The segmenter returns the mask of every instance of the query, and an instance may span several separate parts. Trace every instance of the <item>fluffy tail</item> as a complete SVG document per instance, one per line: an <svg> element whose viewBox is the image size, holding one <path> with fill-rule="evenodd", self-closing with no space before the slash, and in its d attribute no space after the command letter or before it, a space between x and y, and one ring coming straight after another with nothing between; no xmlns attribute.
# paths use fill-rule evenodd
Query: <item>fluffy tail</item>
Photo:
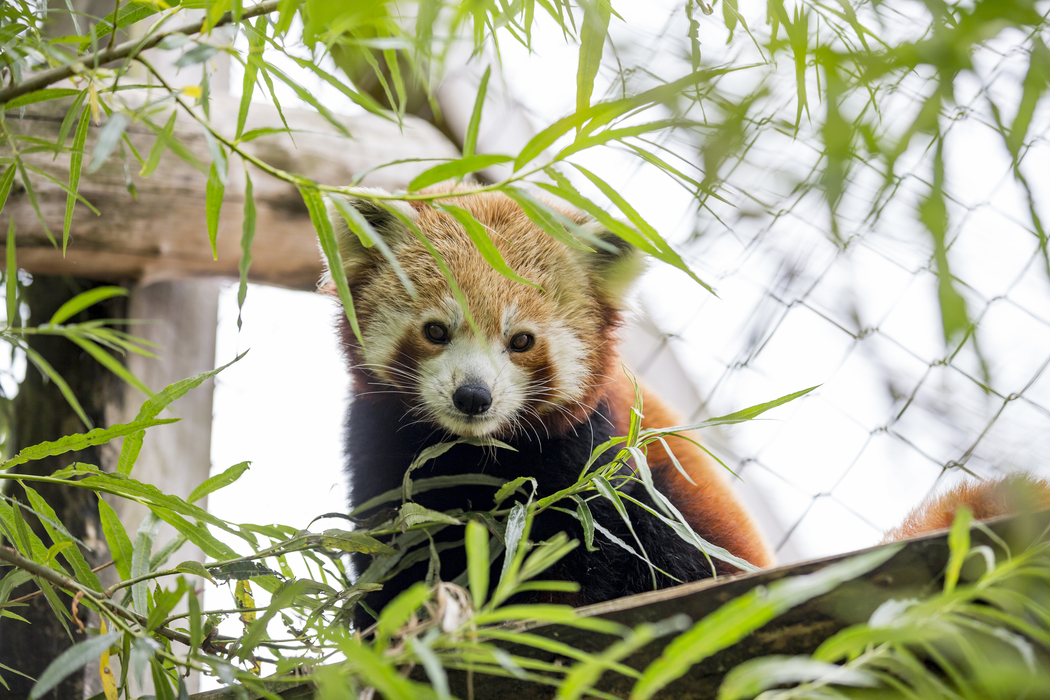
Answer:
<svg viewBox="0 0 1050 700"><path fill-rule="evenodd" d="M895 541L950 527L956 511L961 504L969 507L977 520L1050 508L1050 482L1026 473L1018 473L996 480L963 483L942 494L930 497L912 511L901 525L885 534L883 542Z"/></svg>

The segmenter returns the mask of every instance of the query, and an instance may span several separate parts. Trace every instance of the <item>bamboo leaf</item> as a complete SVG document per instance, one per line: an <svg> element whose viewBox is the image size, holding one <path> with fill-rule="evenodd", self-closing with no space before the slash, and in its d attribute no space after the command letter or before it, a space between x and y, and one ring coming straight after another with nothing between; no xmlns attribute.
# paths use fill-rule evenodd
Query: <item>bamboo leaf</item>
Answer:
<svg viewBox="0 0 1050 700"><path fill-rule="evenodd" d="M108 158L122 138L129 123L129 119L123 114L119 112L113 112L105 125L99 133L87 171L88 175L96 172Z"/></svg>
<svg viewBox="0 0 1050 700"><path fill-rule="evenodd" d="M346 197L336 194L331 194L330 199L337 210L346 222L348 227L359 239L366 248L375 246L388 262L411 298L415 299L417 295L414 285L408 277L397 258L381 235L371 225L358 209L352 205Z"/></svg>
<svg viewBox="0 0 1050 700"><path fill-rule="evenodd" d="M63 227L62 245L63 255L65 254L68 244L71 225L78 192L87 133L90 119L90 111L87 107L83 107L74 136L69 168L69 181L67 199Z"/></svg>
<svg viewBox="0 0 1050 700"><path fill-rule="evenodd" d="M242 326L242 315L243 305L246 298L248 281L248 273L253 260L251 251L255 235L257 215L253 192L253 185L246 167L245 174L244 212L242 228L241 249L242 253L238 267L239 273L239 283L237 296L238 308L237 328L239 332Z"/></svg>
<svg viewBox="0 0 1050 700"><path fill-rule="evenodd" d="M24 489L34 510L38 512L40 522L51 539L56 545L69 544L60 553L72 568L78 582L97 591L102 591L102 585L96 573L92 571L74 539L59 519L53 508L31 487L24 485Z"/></svg>
<svg viewBox="0 0 1050 700"><path fill-rule="evenodd" d="M174 383L153 395L143 402L136 417L136 421L142 421L154 418L169 405L197 387L202 383L230 366L244 357L247 351L230 362L220 367ZM141 448L144 436L144 431L139 431L125 438L118 460L117 473L126 476L130 474Z"/></svg>
<svg viewBox="0 0 1050 700"><path fill-rule="evenodd" d="M93 428L93 423L86 414L67 383L40 354L27 345L20 345L30 362L44 375L58 387L64 398L86 427ZM5 467L0 463L0 470Z"/></svg>
<svg viewBox="0 0 1050 700"><path fill-rule="evenodd" d="M85 665L101 657L103 653L122 636L119 632L111 632L79 642L66 650L48 665L33 687L29 696L30 700L37 700L59 684L68 676L77 671L82 670Z"/></svg>
<svg viewBox="0 0 1050 700"><path fill-rule="evenodd" d="M590 251L597 247L603 247L603 243L556 209L532 196L527 192L518 188L511 187L503 190L504 194L514 200L522 209L528 218L553 238L570 247L580 250Z"/></svg>
<svg viewBox="0 0 1050 700"><path fill-rule="evenodd" d="M203 482L193 490L187 498L186 501L191 504L226 486L233 483L238 480L243 473L249 469L251 463L248 460L234 465L219 474L209 478Z"/></svg>
<svg viewBox="0 0 1050 700"><path fill-rule="evenodd" d="M102 365L127 383L137 388L147 395L153 394L146 385L127 369L123 363L115 358L105 350L93 341L79 334L70 334L68 338L83 349Z"/></svg>
<svg viewBox="0 0 1050 700"><path fill-rule="evenodd" d="M746 661L731 669L725 677L719 690L718 700L745 700L777 686L816 681L842 686L859 687L876 687L880 685L876 676L861 669L852 669L803 657L792 657L775 655Z"/></svg>
<svg viewBox="0 0 1050 700"><path fill-rule="evenodd" d="M17 273L14 220L12 215L9 221L6 243L6 277L5 281L6 311L6 324L8 328L20 326L20 318L18 310L17 283ZM6 181L8 173L13 175L13 167L3 174ZM10 188L10 182L7 182L7 187ZM0 190L4 183L0 182ZM0 201L0 208L2 208L2 201ZM1 195L0 200L5 199ZM0 191L0 195L5 194Z"/></svg>
<svg viewBox="0 0 1050 700"><path fill-rule="evenodd" d="M595 80L600 67L610 19L611 9L604 0L592 0L584 5L584 16L580 34L579 64L577 73L576 108L578 114L589 108Z"/></svg>
<svg viewBox="0 0 1050 700"><path fill-rule="evenodd" d="M209 240L214 260L218 260L217 249L217 240L219 217L223 201L225 187L220 178L217 166L214 162L210 169L206 187L206 218Z"/></svg>
<svg viewBox="0 0 1050 700"><path fill-rule="evenodd" d="M973 513L967 506L963 505L957 509L948 537L948 542L950 554L945 573L944 592L951 593L955 590L962 567L970 551L970 528L973 518Z"/></svg>
<svg viewBox="0 0 1050 700"><path fill-rule="evenodd" d="M0 464L0 470L5 470L17 465L72 451L81 450L91 446L103 444L115 438L120 437L154 426L176 422L179 419L151 419L137 420L129 424L118 424L106 429L98 428L82 434L69 435L52 442L45 442L25 448L12 458Z"/></svg>
<svg viewBox="0 0 1050 700"><path fill-rule="evenodd" d="M318 190L312 187L300 186L300 193L307 206L311 220L317 233L331 275L348 320L358 342L363 346L363 340L356 316L353 301L335 234L327 215L323 201Z"/></svg>
<svg viewBox="0 0 1050 700"><path fill-rule="evenodd" d="M464 143L462 151L465 159L475 154L476 145L484 103L487 91L487 87L491 74L491 66L487 66L477 89L477 94L472 114L467 127L464 138Z"/></svg>
<svg viewBox="0 0 1050 700"><path fill-rule="evenodd" d="M173 108L165 125L157 136L145 163L140 170L141 177L149 177L157 167L168 144L173 140L174 130L177 114L177 110Z"/></svg>
<svg viewBox="0 0 1050 700"><path fill-rule="evenodd" d="M437 183L453 179L460 179L471 173L482 170L491 166L511 161L513 157L506 155L471 155L447 163L443 163L426 170L410 182L409 191L417 191Z"/></svg>
<svg viewBox="0 0 1050 700"><path fill-rule="evenodd" d="M252 97L255 89L259 67L258 61L251 60L252 55L261 58L264 42L264 20L260 17L256 22L253 29L246 28L249 50L249 57L245 64L241 98L238 114L235 140L240 140L244 129Z"/></svg>
<svg viewBox="0 0 1050 700"><path fill-rule="evenodd" d="M677 637L665 648L660 657L645 670L631 692L630 700L646 700L686 673L689 668L718 651L731 645L786 611L813 598L833 590L843 583L866 573L886 562L900 550L902 545L884 547L828 566L814 573L777 581L766 587L759 587L727 603L695 624L692 628Z"/></svg>
<svg viewBox="0 0 1050 700"><path fill-rule="evenodd" d="M467 522L465 537L465 545L467 557L469 583L475 609L480 610L488 597L489 573L489 537L487 528L475 520Z"/></svg>
<svg viewBox="0 0 1050 700"><path fill-rule="evenodd" d="M4 110L12 110L27 106L31 104L63 98L78 95L81 91L76 89L66 88L45 88L15 98L5 103Z"/></svg>
<svg viewBox="0 0 1050 700"><path fill-rule="evenodd" d="M437 204L437 208L453 216L462 226L488 264L499 273L511 280L539 289L539 285L522 277L509 267L498 250L485 227L467 210L451 204Z"/></svg>
<svg viewBox="0 0 1050 700"><path fill-rule="evenodd" d="M27 197L41 227L44 231L46 236L51 244L57 246L57 244L41 212L35 190L29 177L23 162L19 157L15 162L18 168L18 172L24 188Z"/></svg>
<svg viewBox="0 0 1050 700"><path fill-rule="evenodd" d="M744 422L752 419L771 409L787 403L807 394L820 387L818 385L800 391L789 394L774 400L746 408L739 411L686 426L655 430L643 430L642 434L645 438L675 433L697 430L707 427Z"/></svg>
<svg viewBox="0 0 1050 700"><path fill-rule="evenodd" d="M124 527L114 509L103 499L99 498L99 513L104 536L116 569L121 579L126 580L131 578L130 570L133 553L133 545Z"/></svg>
<svg viewBox="0 0 1050 700"><path fill-rule="evenodd" d="M135 543L133 547L130 570L130 578L136 578L149 573L149 566L154 540L163 522L151 511L143 520L137 529ZM148 616L150 611L148 601L147 581L143 580L132 584L132 598L135 609L140 615Z"/></svg>
<svg viewBox="0 0 1050 700"><path fill-rule="evenodd" d="M54 314L48 323L53 326L60 324L84 310L103 300L117 296L128 296L128 291L122 287L108 286L94 288L79 294L65 302Z"/></svg>

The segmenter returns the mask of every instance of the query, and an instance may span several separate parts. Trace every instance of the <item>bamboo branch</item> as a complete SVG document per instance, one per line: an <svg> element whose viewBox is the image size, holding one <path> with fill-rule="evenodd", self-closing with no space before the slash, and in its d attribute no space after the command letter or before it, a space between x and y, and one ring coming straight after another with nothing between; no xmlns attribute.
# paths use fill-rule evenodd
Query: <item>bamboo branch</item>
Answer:
<svg viewBox="0 0 1050 700"><path fill-rule="evenodd" d="M112 61L126 58L138 52L152 48L161 42L165 37L176 34L194 35L202 31L206 23L206 19L187 24L167 32L161 32L146 40L129 40L114 47L90 53L64 65L35 74L33 77L0 90L0 106L19 96L31 93L73 76L85 65L103 65ZM269 0L242 11L242 20L271 13L278 8L281 0ZM227 12L215 23L215 27L231 23L233 19L232 12Z"/></svg>

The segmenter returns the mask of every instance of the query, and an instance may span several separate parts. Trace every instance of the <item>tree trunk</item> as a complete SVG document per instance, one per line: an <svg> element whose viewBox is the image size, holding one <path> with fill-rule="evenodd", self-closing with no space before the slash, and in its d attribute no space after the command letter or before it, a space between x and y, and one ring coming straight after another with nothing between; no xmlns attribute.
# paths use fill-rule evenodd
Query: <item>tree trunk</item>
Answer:
<svg viewBox="0 0 1050 700"><path fill-rule="evenodd" d="M13 611L29 620L30 625L8 618L0 618L0 663L35 678L69 645L84 638L74 623L67 621L73 637L67 634L42 595ZM13 451L87 429L53 382L47 381L35 367L29 366L14 402L14 423L10 430ZM124 390L118 381L76 345L61 337L38 335L29 337L29 344L66 380L95 426L107 425L106 412L117 407ZM51 506L67 529L91 548L84 556L93 567L110 560L98 516L97 496L88 490L41 483L32 485ZM98 283L70 277L36 276L23 292L23 300L29 307L31 325L46 323L63 302ZM105 445L51 457L18 467L23 473L47 475L76 461L103 466ZM76 672L45 697L66 700L85 697L85 690L96 685L98 677ZM80 314L74 321L124 317L126 301L119 297L97 305ZM0 670L9 688L0 688L0 699L26 699L34 681ZM48 547L52 543L37 519L28 511L22 510L27 522ZM7 495L26 504L24 490L17 487L7 489ZM32 582L14 591L12 599L38 590ZM68 609L71 599L62 592L58 595Z"/></svg>

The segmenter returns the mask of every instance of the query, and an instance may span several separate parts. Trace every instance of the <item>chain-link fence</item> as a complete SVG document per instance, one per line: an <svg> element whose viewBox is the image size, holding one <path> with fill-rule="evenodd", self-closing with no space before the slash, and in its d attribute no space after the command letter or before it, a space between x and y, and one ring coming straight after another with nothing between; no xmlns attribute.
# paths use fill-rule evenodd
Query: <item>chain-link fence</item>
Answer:
<svg viewBox="0 0 1050 700"><path fill-rule="evenodd" d="M828 164L813 127L751 122L749 133L718 192L729 201L708 197L697 216L695 205L672 206L661 218L693 233L686 258L702 278L716 286L720 299L706 294L682 276L662 270L648 278L643 303L661 333L640 331L630 354L642 375L670 388L668 364L679 363L696 388L695 395L678 388L676 404L694 419L724 413L819 383L819 390L774 414L776 420L733 427L726 436L708 436L743 481L741 486L784 563L871 545L926 496L964 478L987 478L1015 470L1050 473L1050 277L1039 218L1050 195L1050 111L1037 108L1014 167L1002 124L1016 119L1031 58L1032 36L1005 35L973 54L974 70L955 79L954 105L946 105L941 117L948 225L945 242L956 286L976 327L971 335L944 341L934 240L916 215L932 186L935 139L922 138L901 154L890 182L870 160L856 154L838 212L839 241L833 237L828 204L812 173ZM886 132L900 135L931 96L932 80L920 72L908 74L877 98ZM656 192L651 171L641 168L622 183L624 191ZM770 81L770 101L789 109L793 80ZM689 142L664 142L667 152L689 153ZM811 100L811 110L827 108Z"/></svg>

